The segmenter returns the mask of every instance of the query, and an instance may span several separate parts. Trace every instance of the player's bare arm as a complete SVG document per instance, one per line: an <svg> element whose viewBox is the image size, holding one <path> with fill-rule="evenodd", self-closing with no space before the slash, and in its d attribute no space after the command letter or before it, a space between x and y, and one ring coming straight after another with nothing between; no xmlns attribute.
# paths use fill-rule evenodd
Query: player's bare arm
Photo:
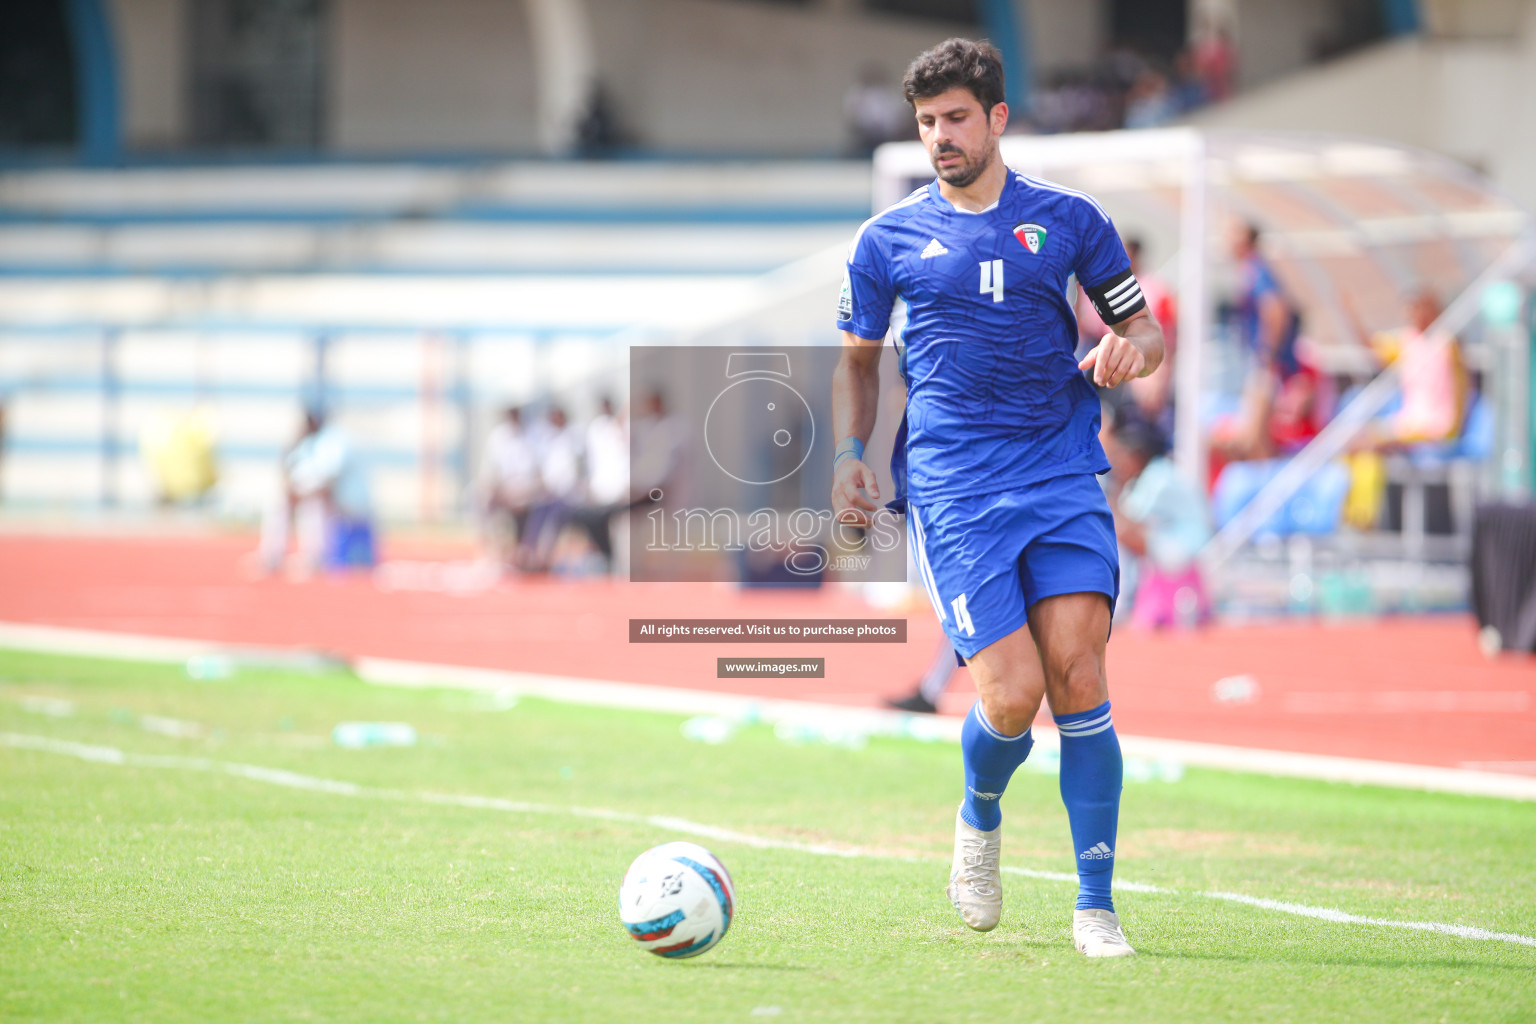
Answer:
<svg viewBox="0 0 1536 1024"><path fill-rule="evenodd" d="M862 338L844 331L842 354L833 376L832 405L834 436L840 440L854 438L862 448L873 431L877 413L879 390L879 363L884 341ZM840 521L866 526L880 496L876 475L859 454L844 454L840 445L834 468L832 495L833 513Z"/></svg>
<svg viewBox="0 0 1536 1024"><path fill-rule="evenodd" d="M1160 325L1147 309L1143 308L1125 320L1108 325L1109 329L1100 342L1079 364L1079 369L1092 371L1094 384L1105 387L1113 387L1132 379L1149 376L1161 365L1165 352L1165 342Z"/></svg>

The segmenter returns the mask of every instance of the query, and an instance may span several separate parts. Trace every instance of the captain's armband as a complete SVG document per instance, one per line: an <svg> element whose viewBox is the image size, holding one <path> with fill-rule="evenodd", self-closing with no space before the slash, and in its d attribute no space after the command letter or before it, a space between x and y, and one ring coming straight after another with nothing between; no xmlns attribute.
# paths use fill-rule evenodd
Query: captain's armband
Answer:
<svg viewBox="0 0 1536 1024"><path fill-rule="evenodd" d="M1120 323L1147 306L1145 297L1132 271L1128 269L1099 285L1084 288L1096 312L1106 324Z"/></svg>

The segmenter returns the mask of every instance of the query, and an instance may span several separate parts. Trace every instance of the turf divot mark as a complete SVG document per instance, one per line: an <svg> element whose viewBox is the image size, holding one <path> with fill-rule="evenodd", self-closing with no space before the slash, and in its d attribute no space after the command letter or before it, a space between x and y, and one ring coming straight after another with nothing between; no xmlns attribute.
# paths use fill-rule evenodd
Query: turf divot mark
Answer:
<svg viewBox="0 0 1536 1024"><path fill-rule="evenodd" d="M194 757L137 754L112 747L87 744L41 736L0 732L0 746L57 754L99 764L213 772L284 787L351 797L407 801L514 813L585 817L647 826L764 849L776 849L843 858L872 858L918 862L937 862L942 859L902 856L850 846L805 843L752 835L672 816L635 814L608 809L550 805L481 796L378 788L268 767ZM1113 887L1123 891L1199 897L1237 903L1271 911L1339 923L1428 932L1481 941L1497 941L1536 947L1536 937L1435 922L1403 921L1357 915L1338 910L1219 891L1191 892L1116 879ZM1077 875L1004 866L1002 872L1043 880L1076 883Z"/></svg>

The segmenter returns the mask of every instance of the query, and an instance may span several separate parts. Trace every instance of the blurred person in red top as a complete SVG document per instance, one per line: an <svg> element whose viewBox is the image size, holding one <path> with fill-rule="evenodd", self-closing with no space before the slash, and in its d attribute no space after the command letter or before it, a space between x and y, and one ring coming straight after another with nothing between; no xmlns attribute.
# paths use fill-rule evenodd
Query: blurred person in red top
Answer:
<svg viewBox="0 0 1536 1024"><path fill-rule="evenodd" d="M1194 68L1204 87L1204 95L1209 102L1221 102L1233 94L1236 74L1236 49L1227 27L1214 18L1206 18L1193 51Z"/></svg>

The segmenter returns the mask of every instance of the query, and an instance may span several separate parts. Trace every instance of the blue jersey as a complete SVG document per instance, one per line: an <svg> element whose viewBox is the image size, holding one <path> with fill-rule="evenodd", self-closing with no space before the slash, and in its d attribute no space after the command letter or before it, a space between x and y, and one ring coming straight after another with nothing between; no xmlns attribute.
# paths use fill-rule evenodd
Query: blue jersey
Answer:
<svg viewBox="0 0 1536 1024"><path fill-rule="evenodd" d="M918 504L1014 489L1061 475L1102 473L1110 468L1098 440L1099 401L1073 359L1077 322L1067 298L1068 279L1075 275L1108 323L1118 323L1146 306L1109 215L1088 195L1009 171L999 202L982 213L961 212L941 196L936 180L865 223L851 245L838 312L837 328L867 339L882 339L892 329L907 387L906 497Z"/></svg>

